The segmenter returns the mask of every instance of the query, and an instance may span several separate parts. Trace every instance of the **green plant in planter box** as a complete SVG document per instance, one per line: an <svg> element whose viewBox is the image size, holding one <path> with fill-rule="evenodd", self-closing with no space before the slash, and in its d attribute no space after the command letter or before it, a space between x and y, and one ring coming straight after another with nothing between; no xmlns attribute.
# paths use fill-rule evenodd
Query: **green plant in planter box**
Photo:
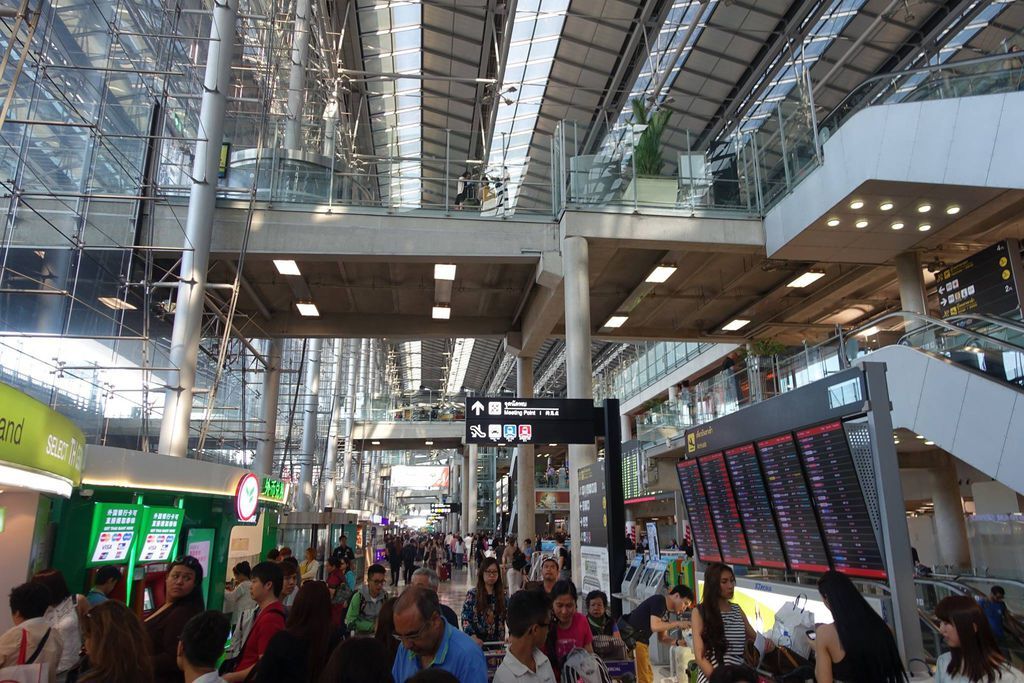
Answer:
<svg viewBox="0 0 1024 683"><path fill-rule="evenodd" d="M787 348L784 344L772 339L756 339L751 341L747 348L743 350L742 355L748 355L760 357L771 357L776 356L785 352Z"/></svg>
<svg viewBox="0 0 1024 683"><path fill-rule="evenodd" d="M650 114L642 99L635 97L632 101L634 120L634 124L647 126L636 141L633 153L637 176L660 176L663 164L661 138L671 112L667 109L661 109Z"/></svg>

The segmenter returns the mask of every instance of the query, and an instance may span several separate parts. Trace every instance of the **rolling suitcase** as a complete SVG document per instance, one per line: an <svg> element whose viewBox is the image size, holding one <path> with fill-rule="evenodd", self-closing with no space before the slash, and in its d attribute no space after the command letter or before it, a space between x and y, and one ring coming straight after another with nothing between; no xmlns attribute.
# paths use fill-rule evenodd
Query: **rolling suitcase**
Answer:
<svg viewBox="0 0 1024 683"><path fill-rule="evenodd" d="M451 574L451 563L447 562L441 562L438 567L438 574L440 581L446 581L450 580Z"/></svg>

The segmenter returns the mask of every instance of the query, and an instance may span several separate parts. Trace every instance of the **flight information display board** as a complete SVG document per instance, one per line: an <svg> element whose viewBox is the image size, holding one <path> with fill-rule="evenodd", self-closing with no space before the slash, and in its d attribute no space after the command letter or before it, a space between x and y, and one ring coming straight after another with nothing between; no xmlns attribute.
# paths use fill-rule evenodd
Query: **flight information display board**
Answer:
<svg viewBox="0 0 1024 683"><path fill-rule="evenodd" d="M628 501L640 498L644 495L644 488L641 484L640 477L640 458L643 457L641 450L627 451L624 448L622 463L622 476L624 501Z"/></svg>
<svg viewBox="0 0 1024 683"><path fill-rule="evenodd" d="M684 502L692 532L697 557L704 562L721 562L722 558L697 460L691 459L680 461L676 466Z"/></svg>
<svg viewBox="0 0 1024 683"><path fill-rule="evenodd" d="M782 569L786 568L785 556L773 516L767 490L753 444L748 444L725 451L725 459L732 482L734 494L745 531L752 562L756 566Z"/></svg>
<svg viewBox="0 0 1024 683"><path fill-rule="evenodd" d="M797 441L811 490L811 498L820 519L834 568L848 575L881 579L888 578L843 425L839 420L797 431Z"/></svg>
<svg viewBox="0 0 1024 683"><path fill-rule="evenodd" d="M729 480L729 475L722 452L698 458L700 471L706 488L708 504L719 544L723 561L730 564L749 565L750 559L747 540L740 517L737 500Z"/></svg>
<svg viewBox="0 0 1024 683"><path fill-rule="evenodd" d="M781 536L790 568L794 570L824 572L829 570L829 561L793 437L790 433L756 442L769 493L778 519Z"/></svg>

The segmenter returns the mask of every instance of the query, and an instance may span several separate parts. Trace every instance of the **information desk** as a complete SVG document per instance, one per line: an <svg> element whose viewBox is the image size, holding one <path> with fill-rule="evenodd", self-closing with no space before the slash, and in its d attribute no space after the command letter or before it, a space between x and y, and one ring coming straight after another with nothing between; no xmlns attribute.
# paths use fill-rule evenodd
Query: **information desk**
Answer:
<svg viewBox="0 0 1024 683"><path fill-rule="evenodd" d="M755 566L778 569L786 568L785 556L773 515L766 487L754 447L751 443L725 451L725 458L743 526L745 530L752 562Z"/></svg>
<svg viewBox="0 0 1024 683"><path fill-rule="evenodd" d="M768 491L777 517L782 540L791 570L816 572L829 571L829 563L807 485L804 477L795 443L791 434L787 433L779 436L757 442L757 447L767 484Z"/></svg>

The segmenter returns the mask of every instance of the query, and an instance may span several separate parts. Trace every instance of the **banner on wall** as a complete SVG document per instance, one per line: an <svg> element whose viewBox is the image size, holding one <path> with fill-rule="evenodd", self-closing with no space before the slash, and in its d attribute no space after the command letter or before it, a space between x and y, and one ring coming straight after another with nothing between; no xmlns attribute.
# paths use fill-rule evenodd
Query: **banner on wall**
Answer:
<svg viewBox="0 0 1024 683"><path fill-rule="evenodd" d="M391 467L391 489L399 488L422 489L449 489L449 468L445 466L423 466L397 465Z"/></svg>
<svg viewBox="0 0 1024 683"><path fill-rule="evenodd" d="M211 571L210 562L213 551L213 546L215 538L215 530L211 528L193 528L188 530L185 554L197 558L203 570L203 592L204 600L209 601L209 591Z"/></svg>
<svg viewBox="0 0 1024 683"><path fill-rule="evenodd" d="M565 511L569 509L569 491L536 491L536 509L538 512L555 511Z"/></svg>
<svg viewBox="0 0 1024 683"><path fill-rule="evenodd" d="M73 486L80 486L85 440L84 433L72 422L44 404L5 384L0 384L0 461L52 474L67 480Z"/></svg>

